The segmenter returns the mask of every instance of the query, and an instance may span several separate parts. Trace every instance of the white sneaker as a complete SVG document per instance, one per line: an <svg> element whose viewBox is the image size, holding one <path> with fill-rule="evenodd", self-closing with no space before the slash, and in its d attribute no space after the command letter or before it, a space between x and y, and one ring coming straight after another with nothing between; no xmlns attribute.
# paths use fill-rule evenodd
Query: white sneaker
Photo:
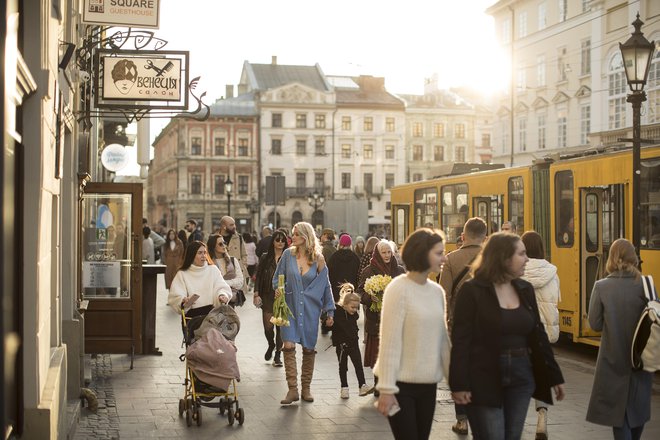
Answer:
<svg viewBox="0 0 660 440"><path fill-rule="evenodd" d="M359 396L365 396L374 392L374 387L371 387L366 384L363 384L360 388L359 392Z"/></svg>
<svg viewBox="0 0 660 440"><path fill-rule="evenodd" d="M340 397L343 399L348 399L349 397L349 388L347 387L342 387L340 393Z"/></svg>

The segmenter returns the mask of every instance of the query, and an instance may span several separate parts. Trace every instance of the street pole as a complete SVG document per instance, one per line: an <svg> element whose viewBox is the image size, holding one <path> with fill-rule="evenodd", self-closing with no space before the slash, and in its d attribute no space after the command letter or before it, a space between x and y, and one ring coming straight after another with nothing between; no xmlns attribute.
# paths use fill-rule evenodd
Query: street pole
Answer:
<svg viewBox="0 0 660 440"><path fill-rule="evenodd" d="M228 207L228 216L231 216L231 195L228 191L227 193Z"/></svg>
<svg viewBox="0 0 660 440"><path fill-rule="evenodd" d="M640 201L641 167L641 105L646 99L646 93L642 91L632 93L627 96L627 102L631 103L633 108L632 139L633 148L632 153L632 240L638 260L638 267L641 271L642 262L640 252L640 212L641 208Z"/></svg>

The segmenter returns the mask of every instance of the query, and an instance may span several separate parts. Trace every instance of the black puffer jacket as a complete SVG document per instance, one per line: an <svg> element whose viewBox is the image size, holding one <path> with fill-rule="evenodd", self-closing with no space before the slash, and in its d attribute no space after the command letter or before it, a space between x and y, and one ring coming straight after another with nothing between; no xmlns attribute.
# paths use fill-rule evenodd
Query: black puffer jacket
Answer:
<svg viewBox="0 0 660 440"><path fill-rule="evenodd" d="M329 278L335 302L336 304L339 299L340 284L347 282L351 283L356 289L359 278L359 269L360 261L356 254L349 249L339 249L330 258L327 264L329 272Z"/></svg>
<svg viewBox="0 0 660 440"><path fill-rule="evenodd" d="M332 328L332 342L335 347L343 343L351 344L352 343L357 343L358 339L358 331L359 331L357 322L359 317L358 312L352 315L347 312L341 305L337 304L334 317L334 322Z"/></svg>

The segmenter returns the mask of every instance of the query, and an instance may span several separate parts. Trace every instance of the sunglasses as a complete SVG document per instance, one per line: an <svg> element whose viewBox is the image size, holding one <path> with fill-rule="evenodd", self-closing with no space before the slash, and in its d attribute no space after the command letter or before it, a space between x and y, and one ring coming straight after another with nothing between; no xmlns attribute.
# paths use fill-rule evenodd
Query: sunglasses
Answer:
<svg viewBox="0 0 660 440"><path fill-rule="evenodd" d="M217 242L216 244L222 247L225 247L226 244L223 242Z"/></svg>
<svg viewBox="0 0 660 440"><path fill-rule="evenodd" d="M280 237L278 237L273 240L276 242L285 242L287 241L286 238Z"/></svg>

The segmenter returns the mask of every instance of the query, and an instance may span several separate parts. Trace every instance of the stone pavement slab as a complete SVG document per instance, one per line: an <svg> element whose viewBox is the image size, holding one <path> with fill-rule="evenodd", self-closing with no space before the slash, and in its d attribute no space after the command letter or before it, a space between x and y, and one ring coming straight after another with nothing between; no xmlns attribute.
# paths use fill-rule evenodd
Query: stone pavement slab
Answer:
<svg viewBox="0 0 660 440"><path fill-rule="evenodd" d="M85 407L76 438L167 439L240 439L335 440L344 433L352 440L380 440L392 438L387 421L373 408L374 396L359 397L357 382L351 366L349 370L350 399L340 400L337 359L334 349L325 350L330 344L330 337L320 335L317 345L318 352L312 388L315 403L300 402L283 408L279 402L286 392L284 369L274 367L263 359L266 344L261 324L261 311L253 307L250 296L244 307L237 309L242 323L236 340L238 361L241 372L241 381L238 385L239 401L245 412L244 426L228 426L227 419L211 408L203 408L202 426L186 427L185 419L178 417L178 400L183 396L184 364L178 358L184 350L181 345L180 318L165 305L166 293L161 275L159 281L156 343L164 356L136 356L133 370L129 369L130 357L121 355L99 356L98 368L106 374L110 363L111 376L104 379L98 391L114 397L117 402L108 402L106 412L101 415L92 415ZM550 408L548 413L550 438L572 440L611 439L611 428L590 424L584 420L592 383L594 358L590 363L576 360L558 348L557 356L567 382L565 400ZM466 439L471 438L454 434L450 428L454 420L454 411L446 383L440 384L431 439ZM643 439L660 439L660 389L657 379L654 390L652 419L646 426ZM531 402L523 437L533 440L537 417ZM374 383L371 369L365 369L368 384ZM301 363L301 352L298 348L298 362Z"/></svg>

